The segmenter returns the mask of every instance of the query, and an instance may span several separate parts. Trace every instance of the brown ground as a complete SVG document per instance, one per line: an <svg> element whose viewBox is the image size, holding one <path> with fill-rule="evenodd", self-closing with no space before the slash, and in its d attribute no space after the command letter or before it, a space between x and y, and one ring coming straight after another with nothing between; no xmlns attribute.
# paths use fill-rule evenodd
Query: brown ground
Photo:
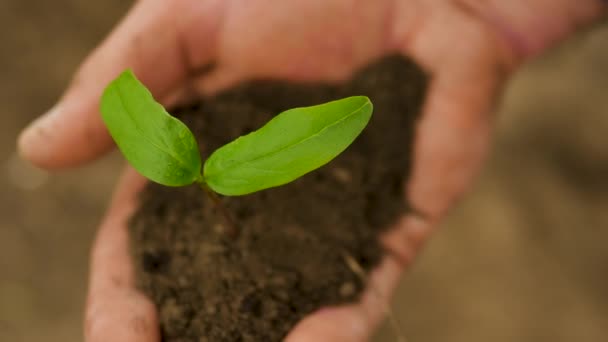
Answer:
<svg viewBox="0 0 608 342"><path fill-rule="evenodd" d="M480 180L464 202L454 210L403 282L394 306L411 341L601 341L608 335L608 248L608 177L608 115L608 24L604 25L524 69L513 81L501 107L494 150ZM128 7L123 1L111 0L93 3L73 0L3 0L0 4L0 76L0 99L3 106L0 136L0 341L80 341L80 325L86 278L87 254L94 229L102 214L120 163L116 155L79 170L48 176L30 170L14 158L14 140L20 128L52 105L80 61ZM377 341L392 341L389 330L381 329Z"/></svg>

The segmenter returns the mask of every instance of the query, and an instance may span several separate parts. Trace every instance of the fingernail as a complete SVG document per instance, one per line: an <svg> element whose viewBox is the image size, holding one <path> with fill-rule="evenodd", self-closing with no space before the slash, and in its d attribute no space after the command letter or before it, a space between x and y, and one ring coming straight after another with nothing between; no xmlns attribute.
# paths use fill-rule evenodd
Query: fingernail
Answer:
<svg viewBox="0 0 608 342"><path fill-rule="evenodd" d="M53 145L53 141L56 136L58 118L60 110L57 105L46 113L29 124L21 133L18 139L17 146L20 157L33 163L40 166L44 166L51 157Z"/></svg>

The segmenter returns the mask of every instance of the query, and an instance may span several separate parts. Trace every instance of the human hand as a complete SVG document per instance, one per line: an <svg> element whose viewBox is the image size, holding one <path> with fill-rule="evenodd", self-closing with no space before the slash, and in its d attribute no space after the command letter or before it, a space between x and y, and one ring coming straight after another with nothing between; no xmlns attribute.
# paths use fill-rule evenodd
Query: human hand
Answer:
<svg viewBox="0 0 608 342"><path fill-rule="evenodd" d="M570 1L566 0L522 0L506 2L473 0L376 0L295 0L270 3L262 0L237 1L207 0L141 0L112 34L84 63L65 95L54 109L22 134L19 144L22 155L36 164L49 168L69 167L91 160L111 148L112 143L98 113L98 101L104 86L122 70L132 67L138 76L166 106L198 93L212 93L246 79L265 78L336 81L348 78L352 71L385 54L399 52L412 58L430 73L431 83L416 138L412 176L407 187L408 200L423 216L407 216L384 240L399 256L400 262L388 257L372 275L373 288L386 295L394 288L401 272L450 206L466 189L486 153L492 122L491 111L495 98L508 74L524 59L539 52L577 27L599 15L603 5L599 0ZM92 255L92 266L85 332L88 341L159 341L158 323L154 306L133 287L132 267L127 249L126 220L136 206L135 198L144 181L128 170L117 190L114 201L100 229ZM345 307L323 309L300 322L289 336L289 341L359 341L367 338L382 315L382 302L368 290L360 303Z"/></svg>

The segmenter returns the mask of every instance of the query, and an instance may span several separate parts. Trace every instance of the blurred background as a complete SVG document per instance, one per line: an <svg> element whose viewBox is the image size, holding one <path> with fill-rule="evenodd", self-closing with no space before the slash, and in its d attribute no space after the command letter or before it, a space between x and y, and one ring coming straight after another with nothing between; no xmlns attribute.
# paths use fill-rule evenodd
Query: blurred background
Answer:
<svg viewBox="0 0 608 342"><path fill-rule="evenodd" d="M403 281L395 300L395 311L410 341L608 341L608 134L608 23L604 23L564 44L521 70L511 82L500 106L494 148L480 178L464 201L452 212ZM49 174L33 169L15 156L15 140L19 131L31 120L52 107L79 63L126 11L131 2L122 0L88 1L66 0L4 0L0 1L0 101L2 105L0 131L0 341L81 341L81 321L87 277L88 252L97 224L101 218L122 162L115 153L78 170ZM385 325L376 336L376 342L394 341L390 330Z"/></svg>

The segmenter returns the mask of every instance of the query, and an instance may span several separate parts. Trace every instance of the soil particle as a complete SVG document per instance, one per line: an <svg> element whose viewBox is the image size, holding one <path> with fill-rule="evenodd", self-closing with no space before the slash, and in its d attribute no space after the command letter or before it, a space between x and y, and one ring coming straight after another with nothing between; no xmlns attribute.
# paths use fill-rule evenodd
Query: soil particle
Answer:
<svg viewBox="0 0 608 342"><path fill-rule="evenodd" d="M159 310L163 341L180 342L192 341L237 342L280 341L302 317L322 307L356 300L362 289L361 281L344 262L343 253L349 253L366 270L376 265L383 253L376 236L407 210L403 197L404 184L409 172L414 126L426 88L426 76L412 63L399 57L391 57L382 60L360 72L350 82L340 85L312 84L293 84L271 81L258 81L244 84L192 106L173 111L185 121L200 141L203 158L222 145L243 134L260 127L273 116L289 108L316 104L351 95L368 95L376 107L371 121L360 137L342 154L327 165L288 185L241 197L221 198L241 232L237 239L227 239L225 221L199 187L169 188L150 183L141 196L141 206L129 224L139 287L155 302Z"/></svg>

